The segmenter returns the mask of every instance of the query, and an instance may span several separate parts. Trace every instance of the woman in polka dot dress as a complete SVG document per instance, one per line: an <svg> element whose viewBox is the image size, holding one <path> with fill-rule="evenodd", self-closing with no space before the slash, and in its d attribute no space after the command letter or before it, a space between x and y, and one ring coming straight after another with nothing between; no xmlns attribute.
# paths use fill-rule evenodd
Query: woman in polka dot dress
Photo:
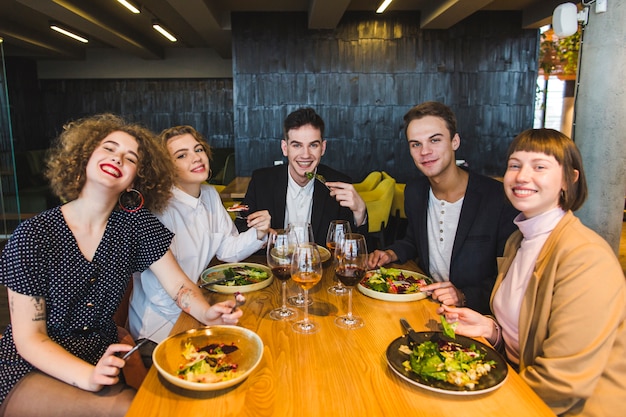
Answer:
<svg viewBox="0 0 626 417"><path fill-rule="evenodd" d="M0 259L0 284L7 286L11 321L0 341L0 416L124 416L135 391L121 382L119 375L126 362L118 356L131 349L129 345L117 343L117 330L112 318L118 307L133 273L150 269L180 308L204 323L236 324L242 313L240 309L231 314L233 300L209 306L198 288L183 273L169 249L173 235L147 210L160 211L170 196L172 165L171 159L156 142L153 134L143 127L128 123L116 116L106 114L87 118L66 125L51 155L46 174L56 195L67 204L46 211L20 224L7 244Z"/></svg>

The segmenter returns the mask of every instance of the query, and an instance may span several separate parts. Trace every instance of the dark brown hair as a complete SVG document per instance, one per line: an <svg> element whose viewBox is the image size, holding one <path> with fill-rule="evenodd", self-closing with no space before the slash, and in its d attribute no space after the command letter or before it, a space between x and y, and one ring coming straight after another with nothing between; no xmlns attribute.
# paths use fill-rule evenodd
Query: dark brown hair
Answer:
<svg viewBox="0 0 626 417"><path fill-rule="evenodd" d="M170 156L158 145L155 135L148 129L138 124L129 123L119 116L107 113L83 118L66 124L50 151L45 174L49 181L53 192L64 202L75 200L79 195L85 183L86 166L93 152L106 136L114 132L124 132L135 138L138 144L138 151L137 172L132 187L144 195L144 203L146 208L153 211L159 211L163 209L171 195L174 168Z"/></svg>
<svg viewBox="0 0 626 417"><path fill-rule="evenodd" d="M565 184L567 189L562 192L559 200L559 204L562 209L576 211L582 206L587 197L588 192L581 154L573 141L567 136L557 130L544 128L542 129L529 129L519 134L510 145L507 154L507 161L513 153L518 151L537 152L546 154L554 157L563 170ZM577 181L576 179L575 170L579 172Z"/></svg>
<svg viewBox="0 0 626 417"><path fill-rule="evenodd" d="M457 131L457 124L454 112L447 106L441 102L428 101L412 107L404 116L404 131L406 137L408 126L413 120L418 120L428 116L438 117L443 119L450 134L450 138L453 138Z"/></svg>
<svg viewBox="0 0 626 417"><path fill-rule="evenodd" d="M306 108L300 108L290 113L283 122L283 139L288 142L288 134L289 130L296 129L306 125L310 125L319 130L322 140L324 140L325 124L322 118L317 114L313 108L308 107Z"/></svg>

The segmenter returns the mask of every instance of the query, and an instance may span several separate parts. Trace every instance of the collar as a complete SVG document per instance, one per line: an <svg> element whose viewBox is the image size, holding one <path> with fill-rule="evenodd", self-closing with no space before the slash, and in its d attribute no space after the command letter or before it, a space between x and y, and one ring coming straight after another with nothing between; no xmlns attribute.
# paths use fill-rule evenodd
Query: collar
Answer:
<svg viewBox="0 0 626 417"><path fill-rule="evenodd" d="M194 209L197 208L200 203L200 199L202 196L202 189L200 192L200 197L198 198L192 196L175 186L173 186L171 190L174 198L184 204L189 206Z"/></svg>

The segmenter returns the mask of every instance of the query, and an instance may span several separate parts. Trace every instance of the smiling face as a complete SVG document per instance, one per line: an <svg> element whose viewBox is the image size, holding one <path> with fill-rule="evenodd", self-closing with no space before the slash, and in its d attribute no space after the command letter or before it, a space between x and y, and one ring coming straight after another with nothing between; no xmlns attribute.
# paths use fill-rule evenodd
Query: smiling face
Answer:
<svg viewBox="0 0 626 417"><path fill-rule="evenodd" d="M520 210L527 219L548 211L559 206L559 201L561 190L565 189L565 184L562 167L553 156L540 152L516 151L510 155L503 181L506 195L516 209Z"/></svg>
<svg viewBox="0 0 626 417"><path fill-rule="evenodd" d="M137 173L137 166L139 159L138 143L134 137L125 132L117 131L106 136L94 150L88 162L86 170L87 174L87 179L102 183L114 188L118 193L131 188Z"/></svg>
<svg viewBox="0 0 626 417"><path fill-rule="evenodd" d="M167 142L167 148L176 166L176 185L185 192L196 197L199 195L200 185L207 180L210 168L208 156L202 144L195 139L192 135L187 133L182 135L172 137Z"/></svg>
<svg viewBox="0 0 626 417"><path fill-rule="evenodd" d="M281 140L281 147L284 156L288 158L289 172L292 178L301 186L306 185L309 181L305 174L307 172L314 172L319 164L326 148L326 141L322 139L320 130L308 124L296 129L292 129L288 131L288 140Z"/></svg>
<svg viewBox="0 0 626 417"><path fill-rule="evenodd" d="M457 133L451 138L450 133L445 122L442 118L433 116L426 116L419 119L414 119L408 124L406 132L411 155L417 168L426 176L430 178L435 178L451 170L456 168L455 153L460 144L460 138Z"/></svg>

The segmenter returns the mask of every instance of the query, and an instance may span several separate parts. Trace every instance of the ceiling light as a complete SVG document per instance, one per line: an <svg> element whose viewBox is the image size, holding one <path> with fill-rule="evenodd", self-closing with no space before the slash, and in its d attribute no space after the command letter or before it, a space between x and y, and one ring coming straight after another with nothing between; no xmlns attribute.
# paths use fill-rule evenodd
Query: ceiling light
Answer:
<svg viewBox="0 0 626 417"><path fill-rule="evenodd" d="M140 12L139 7L136 6L130 2L126 0L117 0L117 1L133 13L135 14L139 14Z"/></svg>
<svg viewBox="0 0 626 417"><path fill-rule="evenodd" d="M383 13L392 1L393 0L384 0L383 2L376 11L376 13Z"/></svg>
<svg viewBox="0 0 626 417"><path fill-rule="evenodd" d="M88 39L85 37L72 32L69 30L61 27L56 23L51 22L50 24L50 28L64 35L84 43L88 43Z"/></svg>
<svg viewBox="0 0 626 417"><path fill-rule="evenodd" d="M156 22L153 22L153 28L162 35L166 38L172 42L176 42L177 41L176 37L175 37L158 22L154 21Z"/></svg>

